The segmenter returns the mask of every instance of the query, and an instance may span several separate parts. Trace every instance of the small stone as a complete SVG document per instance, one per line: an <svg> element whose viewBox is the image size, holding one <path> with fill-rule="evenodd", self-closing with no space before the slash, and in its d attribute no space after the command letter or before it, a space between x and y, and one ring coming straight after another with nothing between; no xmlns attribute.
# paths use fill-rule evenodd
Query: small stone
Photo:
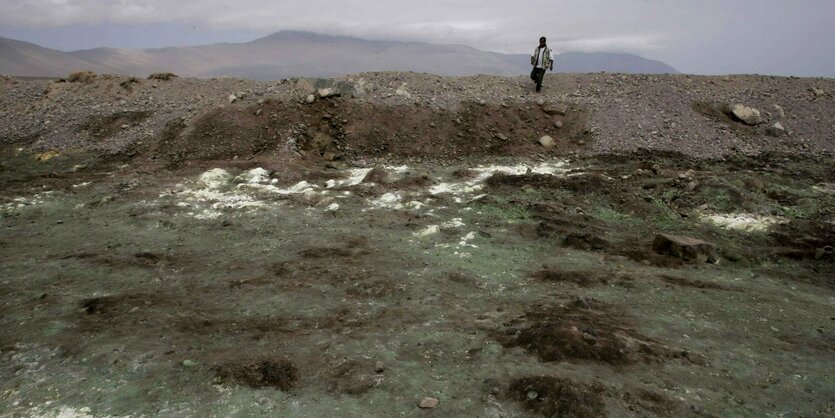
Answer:
<svg viewBox="0 0 835 418"><path fill-rule="evenodd" d="M815 96L821 96L825 95L825 91L819 88L815 87L814 86L811 90Z"/></svg>
<svg viewBox="0 0 835 418"><path fill-rule="evenodd" d="M433 128L437 127L436 126L436 125L433 121L429 126Z"/></svg>
<svg viewBox="0 0 835 418"><path fill-rule="evenodd" d="M376 373L382 373L386 370L384 362L380 361L376 361L374 369Z"/></svg>
<svg viewBox="0 0 835 418"><path fill-rule="evenodd" d="M691 181L686 186L686 191L689 192L694 192L698 185L698 183Z"/></svg>
<svg viewBox="0 0 835 418"><path fill-rule="evenodd" d="M544 106L545 102L543 99L538 99L536 103L540 106Z"/></svg>
<svg viewBox="0 0 835 418"><path fill-rule="evenodd" d="M568 111L567 105L558 104L556 105L551 105L543 108L543 111L547 114L553 116L559 115L560 116L565 116Z"/></svg>
<svg viewBox="0 0 835 418"><path fill-rule="evenodd" d="M545 148L548 149L553 148L556 144L553 138L547 135L544 136L543 136L539 139L539 143Z"/></svg>
<svg viewBox="0 0 835 418"><path fill-rule="evenodd" d="M564 125L562 121L560 120L555 120L554 123L555 128L560 129L562 129Z"/></svg>
<svg viewBox="0 0 835 418"><path fill-rule="evenodd" d="M238 98L235 94L230 94L228 97L229 104L234 103L238 100Z"/></svg>
<svg viewBox="0 0 835 418"><path fill-rule="evenodd" d="M420 400L418 405L420 408L427 409L432 409L436 407L439 403L439 399L428 397L426 397Z"/></svg>
<svg viewBox="0 0 835 418"><path fill-rule="evenodd" d="M534 400L538 398L539 396L538 392L534 391L528 391L526 395L527 399L532 400Z"/></svg>
<svg viewBox="0 0 835 418"><path fill-rule="evenodd" d="M775 123L768 128L767 128L766 132L768 136L775 137L779 137L785 134L785 129L781 122L775 122Z"/></svg>
<svg viewBox="0 0 835 418"><path fill-rule="evenodd" d="M595 345L597 342L597 338L593 335L589 333L585 332L584 332L582 336L584 341L588 344L591 345Z"/></svg>
<svg viewBox="0 0 835 418"><path fill-rule="evenodd" d="M305 101L307 104L311 104L315 102L316 98L313 94L309 94L306 98Z"/></svg>
<svg viewBox="0 0 835 418"><path fill-rule="evenodd" d="M197 366L199 363L193 360L189 359L182 361L182 365L189 368Z"/></svg>
<svg viewBox="0 0 835 418"><path fill-rule="evenodd" d="M786 116L784 110L780 105L774 104L773 107L777 116L780 118L784 118Z"/></svg>
<svg viewBox="0 0 835 418"><path fill-rule="evenodd" d="M121 129L128 129L129 127L130 126L126 124L122 124L124 125L121 125Z"/></svg>
<svg viewBox="0 0 835 418"><path fill-rule="evenodd" d="M320 98L327 98L340 95L340 93L337 89L333 88L321 88L317 90L317 92Z"/></svg>
<svg viewBox="0 0 835 418"><path fill-rule="evenodd" d="M326 120L328 120L332 119L332 115L328 113L324 113L326 114L323 114L322 118Z"/></svg>
<svg viewBox="0 0 835 418"><path fill-rule="evenodd" d="M262 113L262 109L258 109L257 111L256 109L255 116L260 116Z"/></svg>
<svg viewBox="0 0 835 418"><path fill-rule="evenodd" d="M498 134L496 134L496 138L503 141L507 141L508 139L508 137L500 133Z"/></svg>
<svg viewBox="0 0 835 418"><path fill-rule="evenodd" d="M657 175L661 172L661 168L659 164L654 164L651 169L654 174Z"/></svg>
<svg viewBox="0 0 835 418"><path fill-rule="evenodd" d="M480 100L477 102L480 106L484 106L486 105L486 101L482 100Z"/></svg>

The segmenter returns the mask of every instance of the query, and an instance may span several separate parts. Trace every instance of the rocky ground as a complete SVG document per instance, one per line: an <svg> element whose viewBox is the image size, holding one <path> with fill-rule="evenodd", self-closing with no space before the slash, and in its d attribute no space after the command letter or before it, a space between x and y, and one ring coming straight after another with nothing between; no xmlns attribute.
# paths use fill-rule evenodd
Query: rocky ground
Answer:
<svg viewBox="0 0 835 418"><path fill-rule="evenodd" d="M121 76L78 74L65 80L0 79L0 408L8 416L628 416L829 416L835 412L835 281L835 200L833 80L762 77L630 76L617 74L549 75L542 95L533 94L528 79L492 77L445 78L421 74L360 74L336 80L137 79Z"/></svg>

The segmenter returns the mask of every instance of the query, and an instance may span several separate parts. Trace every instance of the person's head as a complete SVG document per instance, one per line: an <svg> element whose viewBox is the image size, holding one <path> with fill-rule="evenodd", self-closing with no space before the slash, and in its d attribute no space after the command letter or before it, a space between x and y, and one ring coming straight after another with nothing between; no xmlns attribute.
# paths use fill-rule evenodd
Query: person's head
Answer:
<svg viewBox="0 0 835 418"><path fill-rule="evenodd" d="M542 47L546 45L546 37L542 37L539 39L539 43L541 47Z"/></svg>

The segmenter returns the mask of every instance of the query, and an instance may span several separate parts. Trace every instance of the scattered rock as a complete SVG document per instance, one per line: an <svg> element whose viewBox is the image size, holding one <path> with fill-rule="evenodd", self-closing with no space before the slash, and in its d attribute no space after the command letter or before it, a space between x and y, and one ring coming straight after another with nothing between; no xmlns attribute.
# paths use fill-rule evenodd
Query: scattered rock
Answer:
<svg viewBox="0 0 835 418"><path fill-rule="evenodd" d="M374 369L376 373L382 373L386 370L384 362L380 361L376 361Z"/></svg>
<svg viewBox="0 0 835 418"><path fill-rule="evenodd" d="M508 139L508 137L500 133L495 135L496 138L503 141L507 141Z"/></svg>
<svg viewBox="0 0 835 418"><path fill-rule="evenodd" d="M775 123L766 129L767 136L768 135L776 138L785 134L785 129L781 122L775 122Z"/></svg>
<svg viewBox="0 0 835 418"><path fill-rule="evenodd" d="M327 98L341 95L341 93L338 89L331 87L327 87L329 88L318 88L317 92L320 98Z"/></svg>
<svg viewBox="0 0 835 418"><path fill-rule="evenodd" d="M568 110L567 106L562 104L557 104L553 105L549 105L543 108L543 111L547 114L553 116L565 116Z"/></svg>
<svg viewBox="0 0 835 418"><path fill-rule="evenodd" d="M540 137L539 142L544 148L548 149L553 148L556 144L553 138L547 135Z"/></svg>
<svg viewBox="0 0 835 418"><path fill-rule="evenodd" d="M428 397L422 398L419 402L418 406L423 409L432 409L436 407L439 403L439 399Z"/></svg>
<svg viewBox="0 0 835 418"><path fill-rule="evenodd" d="M663 234L657 234L653 243L653 249L656 253L664 255L670 255L686 261L692 261L701 263L718 261L718 252L715 245L705 241L690 237L678 236Z"/></svg>
<svg viewBox="0 0 835 418"><path fill-rule="evenodd" d="M777 116L780 118L785 118L786 115L784 110L780 105L776 104L774 104L773 107Z"/></svg>
<svg viewBox="0 0 835 418"><path fill-rule="evenodd" d="M760 112L756 109L739 104L733 104L730 108L730 113L736 118L744 123L748 125L754 126L762 123L763 121Z"/></svg>
<svg viewBox="0 0 835 418"><path fill-rule="evenodd" d="M305 101L307 104L311 104L315 102L316 98L316 96L312 94L308 94L305 100Z"/></svg>
<svg viewBox="0 0 835 418"><path fill-rule="evenodd" d="M562 129L564 125L562 120L556 119L554 122L554 127L558 129Z"/></svg>
<svg viewBox="0 0 835 418"><path fill-rule="evenodd" d="M228 97L229 104L234 103L238 100L238 98L235 94L230 94Z"/></svg>
<svg viewBox="0 0 835 418"><path fill-rule="evenodd" d="M407 89L406 87L406 83L404 83L395 91L396 95L409 99L411 99L412 95L411 94Z"/></svg>
<svg viewBox="0 0 835 418"><path fill-rule="evenodd" d="M817 97L819 97L825 95L826 93L824 90L816 87L812 87L814 88L811 88L812 93Z"/></svg>

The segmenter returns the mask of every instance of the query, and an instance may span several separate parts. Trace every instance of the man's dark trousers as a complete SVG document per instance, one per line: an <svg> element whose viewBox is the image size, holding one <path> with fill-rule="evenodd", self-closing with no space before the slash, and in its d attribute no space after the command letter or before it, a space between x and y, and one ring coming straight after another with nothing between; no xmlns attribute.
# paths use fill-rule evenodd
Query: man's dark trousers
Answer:
<svg viewBox="0 0 835 418"><path fill-rule="evenodd" d="M536 83L536 92L540 92L543 80L546 70L543 68L534 68L533 70L533 74L534 80Z"/></svg>

